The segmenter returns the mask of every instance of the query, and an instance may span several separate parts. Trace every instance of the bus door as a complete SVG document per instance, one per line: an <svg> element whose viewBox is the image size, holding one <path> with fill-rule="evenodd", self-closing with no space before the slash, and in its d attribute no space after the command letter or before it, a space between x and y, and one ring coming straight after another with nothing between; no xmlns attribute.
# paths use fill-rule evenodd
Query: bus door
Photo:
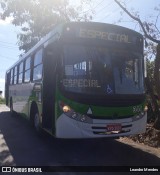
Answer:
<svg viewBox="0 0 160 175"><path fill-rule="evenodd" d="M55 114L55 99L56 81L56 68L57 62L56 64L57 56L57 52L54 46L48 46L44 51L44 58L43 62L44 66L43 73L43 110L42 127L43 127L48 130L54 132L55 128L55 118L54 120Z"/></svg>

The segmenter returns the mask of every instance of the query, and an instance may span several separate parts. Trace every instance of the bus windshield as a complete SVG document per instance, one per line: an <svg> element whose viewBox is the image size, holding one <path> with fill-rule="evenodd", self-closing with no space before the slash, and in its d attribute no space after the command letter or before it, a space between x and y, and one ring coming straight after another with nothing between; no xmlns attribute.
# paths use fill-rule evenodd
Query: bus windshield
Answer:
<svg viewBox="0 0 160 175"><path fill-rule="evenodd" d="M64 70L62 84L64 90L67 91L76 93L89 94L105 95L120 94L140 94L144 93L143 80L143 57L139 53L131 52L127 52L126 50L122 50L113 49L102 46L98 46L66 45L63 50L64 54L63 58L63 62Z"/></svg>

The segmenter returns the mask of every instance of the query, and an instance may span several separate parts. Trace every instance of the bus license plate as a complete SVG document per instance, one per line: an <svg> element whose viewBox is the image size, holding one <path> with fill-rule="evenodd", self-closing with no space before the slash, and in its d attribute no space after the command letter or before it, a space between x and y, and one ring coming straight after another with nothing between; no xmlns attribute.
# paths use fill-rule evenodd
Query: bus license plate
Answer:
<svg viewBox="0 0 160 175"><path fill-rule="evenodd" d="M111 124L107 125L107 131L121 131L122 128L121 124Z"/></svg>

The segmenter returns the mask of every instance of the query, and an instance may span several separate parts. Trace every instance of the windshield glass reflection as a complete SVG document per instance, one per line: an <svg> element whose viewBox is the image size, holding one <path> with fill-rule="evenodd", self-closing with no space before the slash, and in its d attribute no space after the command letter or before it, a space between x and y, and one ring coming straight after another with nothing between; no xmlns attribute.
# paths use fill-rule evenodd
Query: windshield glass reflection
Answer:
<svg viewBox="0 0 160 175"><path fill-rule="evenodd" d="M63 88L68 91L80 93L95 94L99 94L103 95L106 94L110 95L115 94L140 94L144 92L143 81L143 69L142 62L143 60L141 56L135 53L129 53L125 51L120 51L108 49L104 47L93 47L68 45L64 47L64 61L63 59L64 70L63 81L62 79Z"/></svg>

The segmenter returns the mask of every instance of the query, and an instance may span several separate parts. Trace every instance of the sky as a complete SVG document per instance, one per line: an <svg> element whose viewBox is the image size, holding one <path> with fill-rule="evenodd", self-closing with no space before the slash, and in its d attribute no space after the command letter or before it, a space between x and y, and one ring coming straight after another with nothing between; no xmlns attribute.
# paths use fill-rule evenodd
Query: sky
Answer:
<svg viewBox="0 0 160 175"><path fill-rule="evenodd" d="M18 42L17 37L18 32L19 34L19 28L16 27L11 24L11 18L9 18L4 21L0 19L0 61L1 59L0 67L0 90L2 90L4 96L5 73L7 69L19 59L19 55L23 52L19 51L17 43ZM140 29L137 23L133 22L133 20L124 13L123 18L121 22L118 22L121 16L120 14L123 10L113 1L115 0L92 0L92 3L83 7L83 13L89 12L90 14L93 10L92 17L93 15L93 20L91 21L99 22L115 24L123 26L137 31L140 32ZM120 0L120 2L125 2L126 6L127 9L130 10L135 11L139 11L139 17L140 15L142 21L146 20L148 21L154 18L155 20L157 13L155 13L154 8L158 6L160 3L160 1L158 0ZM75 2L78 4L78 0L69 0L71 1L71 3ZM160 27L160 22L159 20L158 27ZM152 18L149 17L152 16Z"/></svg>

